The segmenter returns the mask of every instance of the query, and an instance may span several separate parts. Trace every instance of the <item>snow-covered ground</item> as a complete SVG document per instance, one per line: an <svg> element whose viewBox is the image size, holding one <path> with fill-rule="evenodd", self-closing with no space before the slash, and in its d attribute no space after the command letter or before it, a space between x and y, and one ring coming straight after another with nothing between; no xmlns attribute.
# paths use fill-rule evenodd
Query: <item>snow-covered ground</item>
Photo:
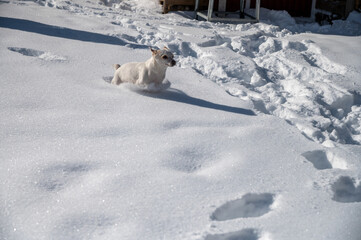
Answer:
<svg viewBox="0 0 361 240"><path fill-rule="evenodd" d="M257 24L223 24L192 20L191 13L170 13L163 16L156 1L142 0L112 0L108 1L78 0L17 1L0 1L0 82L0 169L1 191L0 239L94 239L285 240L318 239L361 240L361 14L353 11L347 21L336 21L331 27L314 24L297 24L287 13L262 9L262 22ZM113 71L112 64L146 60L151 54L148 46L162 48L167 45L176 55L177 66L168 70L167 78L171 84L170 88L157 92L148 92L128 84L117 86L109 84Z"/></svg>

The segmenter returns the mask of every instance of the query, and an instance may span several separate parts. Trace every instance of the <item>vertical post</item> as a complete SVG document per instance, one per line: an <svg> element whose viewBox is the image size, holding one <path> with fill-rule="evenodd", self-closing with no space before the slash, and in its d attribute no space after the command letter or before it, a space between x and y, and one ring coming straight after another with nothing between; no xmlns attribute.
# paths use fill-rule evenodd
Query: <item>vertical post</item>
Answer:
<svg viewBox="0 0 361 240"><path fill-rule="evenodd" d="M244 18L244 0L240 0L240 18Z"/></svg>
<svg viewBox="0 0 361 240"><path fill-rule="evenodd" d="M260 17L260 0L256 0L256 11L255 16L256 14L256 20L259 21Z"/></svg>
<svg viewBox="0 0 361 240"><path fill-rule="evenodd" d="M208 12L207 17L207 21L211 21L213 10L214 4L214 0L209 0Z"/></svg>
<svg viewBox="0 0 361 240"><path fill-rule="evenodd" d="M246 7L244 8L249 9L250 8L251 0L246 0Z"/></svg>
<svg viewBox="0 0 361 240"><path fill-rule="evenodd" d="M316 7L315 8L316 4L316 0L312 0L311 13L310 19L311 18L313 21L315 19Z"/></svg>
<svg viewBox="0 0 361 240"><path fill-rule="evenodd" d="M197 14L199 7L199 1L201 0L196 0L195 3L195 10L194 8L195 19L199 20L198 19L198 14Z"/></svg>
<svg viewBox="0 0 361 240"><path fill-rule="evenodd" d="M218 7L218 16L220 17L224 17L226 16L225 11L226 13L226 0L219 0Z"/></svg>

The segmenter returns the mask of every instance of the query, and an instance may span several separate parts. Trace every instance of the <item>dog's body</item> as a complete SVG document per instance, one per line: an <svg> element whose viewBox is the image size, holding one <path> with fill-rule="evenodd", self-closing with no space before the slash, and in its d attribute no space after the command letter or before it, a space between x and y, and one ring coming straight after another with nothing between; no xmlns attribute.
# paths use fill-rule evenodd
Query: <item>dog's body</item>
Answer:
<svg viewBox="0 0 361 240"><path fill-rule="evenodd" d="M148 85L152 83L157 84L161 84L165 77L166 73L167 67L173 67L176 63L173 55L167 47L162 50L157 50L151 49L152 53L152 57L145 62L138 62L127 63L121 66L118 64L114 65L116 70L113 78L111 83L117 85L123 82L128 82L140 85Z"/></svg>

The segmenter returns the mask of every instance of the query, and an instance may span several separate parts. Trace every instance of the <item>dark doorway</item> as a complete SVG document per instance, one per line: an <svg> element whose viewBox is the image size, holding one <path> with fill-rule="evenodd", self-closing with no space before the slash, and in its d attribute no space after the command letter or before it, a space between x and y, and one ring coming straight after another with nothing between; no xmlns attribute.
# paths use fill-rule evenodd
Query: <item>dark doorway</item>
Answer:
<svg viewBox="0 0 361 240"><path fill-rule="evenodd" d="M262 0L261 3L261 7L274 10L284 10L288 12L291 16L296 17L310 17L311 15L312 4L312 0ZM251 8L255 8L255 6L256 0L251 0Z"/></svg>

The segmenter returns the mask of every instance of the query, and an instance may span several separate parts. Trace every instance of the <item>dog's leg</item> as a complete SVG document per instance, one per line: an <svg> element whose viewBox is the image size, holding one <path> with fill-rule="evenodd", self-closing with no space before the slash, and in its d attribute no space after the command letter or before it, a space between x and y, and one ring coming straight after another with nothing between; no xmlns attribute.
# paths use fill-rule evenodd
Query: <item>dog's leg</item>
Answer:
<svg viewBox="0 0 361 240"><path fill-rule="evenodd" d="M121 80L118 73L116 72L118 71L115 71L114 76L111 82L111 84L118 85L121 83Z"/></svg>
<svg viewBox="0 0 361 240"><path fill-rule="evenodd" d="M144 85L148 83L148 81L147 72L143 69L139 74L139 76L137 80L136 79L136 84L140 85Z"/></svg>
<svg viewBox="0 0 361 240"><path fill-rule="evenodd" d="M113 66L115 70L114 76L111 82L111 84L119 85L121 82L121 80L118 73L117 74L117 70L120 68L120 64L113 64Z"/></svg>

